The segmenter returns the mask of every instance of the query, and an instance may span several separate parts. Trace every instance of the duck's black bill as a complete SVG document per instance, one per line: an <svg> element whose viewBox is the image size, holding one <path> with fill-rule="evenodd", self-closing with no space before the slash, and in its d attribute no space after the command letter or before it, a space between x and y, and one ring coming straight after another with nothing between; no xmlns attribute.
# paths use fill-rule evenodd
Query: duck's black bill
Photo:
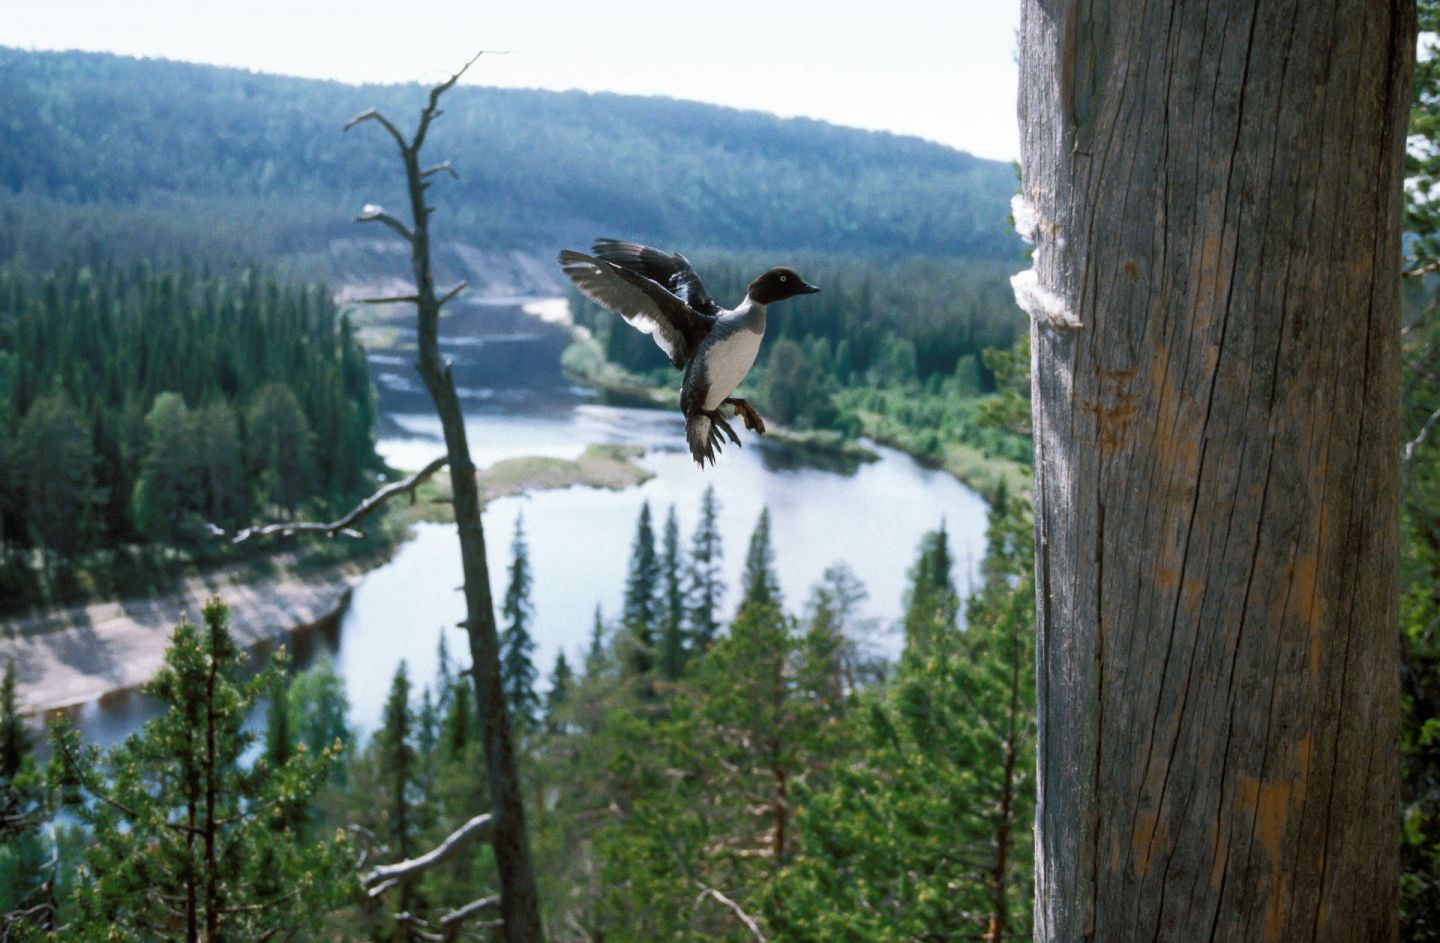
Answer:
<svg viewBox="0 0 1440 943"><path fill-rule="evenodd" d="M802 294L817 293L821 289L808 283L803 285L798 289L798 293Z"/></svg>

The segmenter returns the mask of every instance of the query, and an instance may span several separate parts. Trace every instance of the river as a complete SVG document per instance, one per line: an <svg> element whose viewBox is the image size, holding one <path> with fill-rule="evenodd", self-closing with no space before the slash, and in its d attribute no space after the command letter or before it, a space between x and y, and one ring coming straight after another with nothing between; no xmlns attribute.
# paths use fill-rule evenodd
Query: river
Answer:
<svg viewBox="0 0 1440 943"><path fill-rule="evenodd" d="M478 466L522 454L574 458L590 443L623 443L644 447L638 463L655 474L646 484L620 492L574 488L493 501L483 512L494 597L503 599L514 523L522 514L533 572L535 662L544 683L561 648L573 666L581 665L597 604L608 621L618 613L641 503L649 501L659 538L668 508L674 505L686 550L705 487L713 484L721 507L727 616L733 606L748 540L762 508L769 507L776 568L787 608L798 613L827 566L843 560L864 583L870 595L863 608L876 627L866 643L882 654L895 655L906 575L922 534L945 521L957 563L957 586L971 585L984 547L985 503L950 475L923 467L901 452L872 445L881 459L842 471L808 465L784 445L743 432L744 448L727 448L714 468L698 470L685 452L679 412L613 408L564 380L558 365L566 334L523 314L518 306L491 303L466 305L461 340L447 345L465 406L471 451ZM464 631L455 627L464 614L457 537L449 526L426 524L386 563L365 577L338 623L303 631L289 641L298 665L329 657L347 686L353 724L362 732L376 729L397 663L404 659L415 691L435 681L440 633L459 664L469 664ZM378 350L370 355L387 431L377 448L393 467L415 470L443 451L437 420L429 413L407 356ZM77 720L88 739L111 743L137 727L154 709L133 693L108 697L79 711Z"/></svg>

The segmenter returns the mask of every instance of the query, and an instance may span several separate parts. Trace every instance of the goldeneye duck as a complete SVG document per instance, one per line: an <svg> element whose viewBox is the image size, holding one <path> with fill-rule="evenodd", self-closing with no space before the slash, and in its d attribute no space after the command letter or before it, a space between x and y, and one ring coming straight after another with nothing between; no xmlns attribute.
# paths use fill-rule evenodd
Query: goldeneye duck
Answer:
<svg viewBox="0 0 1440 943"><path fill-rule="evenodd" d="M601 239L594 244L591 255L564 249L558 256L563 271L585 297L622 316L629 325L651 336L677 369L685 369L679 405L686 419L686 437L693 459L703 468L707 460L713 465L726 435L738 446L741 440L720 411L721 405L731 405L749 429L763 435L766 424L746 400L730 396L744 379L756 359L764 331L767 306L795 296L820 291L788 267L772 268L750 283L745 298L732 309L721 308L708 293L685 256L619 240Z"/></svg>

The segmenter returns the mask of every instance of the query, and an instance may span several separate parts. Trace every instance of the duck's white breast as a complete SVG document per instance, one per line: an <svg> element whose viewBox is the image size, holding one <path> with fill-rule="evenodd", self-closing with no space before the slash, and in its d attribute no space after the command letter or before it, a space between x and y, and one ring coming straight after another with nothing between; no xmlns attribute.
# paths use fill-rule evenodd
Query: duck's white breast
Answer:
<svg viewBox="0 0 1440 943"><path fill-rule="evenodd" d="M713 410L732 394L744 379L756 359L763 335L756 331L742 329L711 346L705 353L705 369L708 388L703 405L706 410Z"/></svg>

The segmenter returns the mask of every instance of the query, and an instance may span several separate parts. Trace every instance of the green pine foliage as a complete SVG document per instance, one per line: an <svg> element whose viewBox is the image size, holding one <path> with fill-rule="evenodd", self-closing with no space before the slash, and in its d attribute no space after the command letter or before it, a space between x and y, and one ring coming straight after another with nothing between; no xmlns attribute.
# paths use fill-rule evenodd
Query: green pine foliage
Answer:
<svg viewBox="0 0 1440 943"><path fill-rule="evenodd" d="M781 939L895 941L922 939L1024 940L1029 938L1032 857L1030 846L1034 782L1033 588L1024 549L1002 536L994 541L986 585L968 601L965 631L942 606L926 627L924 645L907 646L893 683L866 693L856 760L837 769L829 787L799 797L800 854L776 888L770 912ZM949 572L941 573L944 529L926 535L911 573L911 599L933 598L932 586L950 584ZM1008 499L991 509L991 534L1008 534L1025 515Z"/></svg>
<svg viewBox="0 0 1440 943"><path fill-rule="evenodd" d="M502 612L504 623L500 636L500 672L501 682L512 721L522 736L536 729L540 722L540 699L536 689L538 673L533 661L535 645L530 631L534 610L532 599L533 578L529 561L529 552L523 528L523 516L517 516L511 549L512 557Z"/></svg>
<svg viewBox="0 0 1440 943"><path fill-rule="evenodd" d="M52 868L47 866L54 846L44 830L50 817L44 803L43 782L33 756L34 739L21 714L14 663L8 660L0 687L0 939L21 940L36 938L44 931L52 928L56 912Z"/></svg>
<svg viewBox="0 0 1440 943"><path fill-rule="evenodd" d="M338 508L368 489L379 466L373 451L374 403L362 349L321 286L291 286L252 272L200 278L181 271L71 265L41 277L0 273L0 445L7 455L0 490L0 557L40 548L59 557L141 541L175 544L208 539L207 521L228 529L259 516Z"/></svg>
<svg viewBox="0 0 1440 943"><path fill-rule="evenodd" d="M48 784L88 835L62 904L63 940L148 941L159 939L249 940L319 933L328 912L355 892L350 855L342 836L293 828L287 812L316 793L333 759L329 752L316 756L298 747L284 763L242 759L254 738L243 726L250 709L274 687L278 664L242 681L244 657L228 631L226 607L216 600L206 605L200 628L182 620L174 633L161 670L145 689L165 710L139 733L110 750L81 746L74 731L63 727L54 734Z"/></svg>
<svg viewBox="0 0 1440 943"><path fill-rule="evenodd" d="M708 486L702 496L699 520L691 540L690 561L686 586L687 600L687 627L692 651L700 655L712 645L719 632L719 607L725 591L721 569L723 557L723 547L718 525L719 503L712 486Z"/></svg>
<svg viewBox="0 0 1440 943"><path fill-rule="evenodd" d="M771 542L768 507L762 509L748 546L742 577L742 594L740 606L741 611L750 606L768 606L779 608L782 602L778 579L774 569L774 554Z"/></svg>
<svg viewBox="0 0 1440 943"><path fill-rule="evenodd" d="M685 631L684 561L680 547L679 527L674 506L670 505L663 533L661 554L659 564L661 581L660 592L659 630L660 664L661 675L667 680L674 681L682 675L688 654L688 646Z"/></svg>
<svg viewBox="0 0 1440 943"><path fill-rule="evenodd" d="M633 674L641 684L649 684L648 677L655 665L656 635L660 625L661 600L660 595L660 562L657 553L651 512L648 501L643 504L637 520L623 602L622 623L626 631L629 650L627 654Z"/></svg>
<svg viewBox="0 0 1440 943"><path fill-rule="evenodd" d="M949 548L948 533L943 521L940 528L923 536L916 562L910 572L910 584L907 590L903 620L906 651L924 652L938 640L955 632L961 601L953 580L954 561Z"/></svg>

